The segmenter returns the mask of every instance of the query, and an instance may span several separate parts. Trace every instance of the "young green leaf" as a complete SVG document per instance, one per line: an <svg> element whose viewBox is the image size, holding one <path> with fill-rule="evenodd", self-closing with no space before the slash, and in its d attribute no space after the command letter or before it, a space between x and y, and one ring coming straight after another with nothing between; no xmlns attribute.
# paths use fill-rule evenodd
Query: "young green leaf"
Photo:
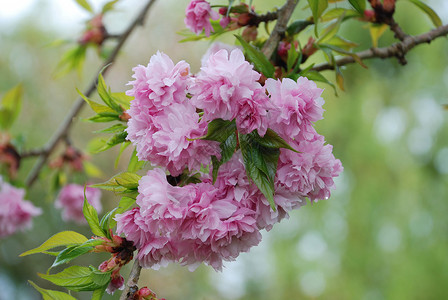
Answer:
<svg viewBox="0 0 448 300"><path fill-rule="evenodd" d="M346 14L343 18L344 21L351 18L358 17L361 15L356 11L351 9L342 8L338 7L329 10L324 14L321 17L322 22L327 22L336 19L338 19L341 15Z"/></svg>
<svg viewBox="0 0 448 300"><path fill-rule="evenodd" d="M112 92L110 94L112 98L115 102L120 104L125 110L128 110L130 107L130 103L133 99L134 101L134 97L126 95L126 93L124 92Z"/></svg>
<svg viewBox="0 0 448 300"><path fill-rule="evenodd" d="M437 14L433 9L423 2L419 0L407 0L411 2L419 8L430 17L431 20L436 27L439 27L443 25L443 24L440 18Z"/></svg>
<svg viewBox="0 0 448 300"><path fill-rule="evenodd" d="M146 163L145 161L139 161L136 150L135 148L130 158L127 171L133 173L138 171L142 169Z"/></svg>
<svg viewBox="0 0 448 300"><path fill-rule="evenodd" d="M277 148L270 148L266 147L260 143L260 139L264 138L259 137L257 132L253 132L245 135L238 135L242 154L247 175L251 178L269 202L274 212L276 208L274 201L274 180L277 167L280 150Z"/></svg>
<svg viewBox="0 0 448 300"><path fill-rule="evenodd" d="M317 26L319 19L323 12L327 9L328 5L328 0L308 0L309 5L311 9L315 26L315 32L316 36L318 36L317 31Z"/></svg>
<svg viewBox="0 0 448 300"><path fill-rule="evenodd" d="M335 85L326 78L320 73L316 71L311 71L311 70L307 72L302 74L304 76L311 80L316 81L323 82L329 85L334 89L335 95L337 95L337 91Z"/></svg>
<svg viewBox="0 0 448 300"><path fill-rule="evenodd" d="M313 22L308 20L297 20L293 22L288 26L286 31L289 36L293 36L299 33L304 30L308 26L313 24Z"/></svg>
<svg viewBox="0 0 448 300"><path fill-rule="evenodd" d="M93 10L90 4L85 0L75 0L78 4L80 6L86 10L87 11L91 13L93 13Z"/></svg>
<svg viewBox="0 0 448 300"><path fill-rule="evenodd" d="M95 246L103 244L104 241L99 239L91 239L80 245L77 245L69 247L60 252L57 256L51 267L52 268L57 266L63 264L67 263L80 256L92 250Z"/></svg>
<svg viewBox="0 0 448 300"><path fill-rule="evenodd" d="M118 214L124 213L126 211L134 204L136 200L134 198L128 197L122 197L115 212L113 217L111 217L109 225L109 228L111 228L115 227L116 223L115 219L114 221L114 216Z"/></svg>
<svg viewBox="0 0 448 300"><path fill-rule="evenodd" d="M111 94L107 89L106 84L103 77L101 73L100 73L98 77L98 81L97 90L99 95L106 105L108 106L116 112L120 114L122 114L124 110L123 109L112 97Z"/></svg>
<svg viewBox="0 0 448 300"><path fill-rule="evenodd" d="M295 48L293 44L291 44L289 51L288 49L287 66L287 71L292 70L296 63L301 63L297 61L299 54Z"/></svg>
<svg viewBox="0 0 448 300"><path fill-rule="evenodd" d="M42 294L43 300L77 300L74 297L66 293L60 291L50 290L45 289L41 288L31 281L27 281L40 293Z"/></svg>
<svg viewBox="0 0 448 300"><path fill-rule="evenodd" d="M95 208L88 202L84 190L84 197L83 214L89 225L93 234L97 236L104 237L106 236L106 234L102 229L99 223L98 214Z"/></svg>
<svg viewBox="0 0 448 300"><path fill-rule="evenodd" d="M102 288L94 290L92 294L92 296L91 300L101 300L107 287L107 285L104 285Z"/></svg>
<svg viewBox="0 0 448 300"><path fill-rule="evenodd" d="M20 111L22 101L23 89L22 85L20 84L7 91L3 97L0 103L0 129L9 129L17 117Z"/></svg>
<svg viewBox="0 0 448 300"><path fill-rule="evenodd" d="M388 27L388 25L384 24L376 24L370 23L369 26L369 31L371 36L372 44L373 47L378 47L378 41L379 39L387 29Z"/></svg>
<svg viewBox="0 0 448 300"><path fill-rule="evenodd" d="M106 237L111 240L112 238L110 234L110 224L118 209L118 207L116 207L101 218L100 225L103 230L106 234Z"/></svg>
<svg viewBox="0 0 448 300"><path fill-rule="evenodd" d="M115 160L114 167L115 168L119 167L118 166L118 164L122 155L124 151L131 143L130 141L126 141L126 142L121 143L119 152Z"/></svg>
<svg viewBox="0 0 448 300"><path fill-rule="evenodd" d="M325 43L326 41L331 39L336 35L339 30L341 24L345 16L345 13L342 13L336 21L325 28L321 34L320 38L317 42L317 44Z"/></svg>
<svg viewBox="0 0 448 300"><path fill-rule="evenodd" d="M87 103L92 109L92 110L98 114L103 113L114 113L116 112L109 107L98 103L90 99L83 94L80 90L76 88L76 90L78 93Z"/></svg>
<svg viewBox="0 0 448 300"><path fill-rule="evenodd" d="M358 46L360 45L356 43L341 37L337 35L334 36L334 37L326 41L326 44L331 45L337 47L346 51L349 51Z"/></svg>
<svg viewBox="0 0 448 300"><path fill-rule="evenodd" d="M110 274L109 272L98 274L98 270L96 273L94 268L90 267L72 266L56 274L38 274L40 277L49 281L56 285L64 287L70 290L77 291L93 291L101 288L107 284L110 279Z"/></svg>
<svg viewBox="0 0 448 300"><path fill-rule="evenodd" d="M274 74L275 70L274 66L270 63L269 59L258 49L246 42L241 36L235 35L235 36L241 44L245 51L245 53L248 59L254 64L255 68L263 74L268 78L272 78Z"/></svg>
<svg viewBox="0 0 448 300"><path fill-rule="evenodd" d="M123 172L116 175L107 181L107 182L91 185L91 187L101 188L102 189L116 191L120 192L126 190L137 190L138 186L138 183L141 178L141 176L131 172Z"/></svg>
<svg viewBox="0 0 448 300"><path fill-rule="evenodd" d="M85 160L83 161L83 165L85 172L88 176L89 177L99 178L103 177L103 173L96 165L89 161Z"/></svg>
<svg viewBox="0 0 448 300"><path fill-rule="evenodd" d="M113 9L115 4L120 0L113 0L108 2L103 5L102 12L103 14Z"/></svg>
<svg viewBox="0 0 448 300"><path fill-rule="evenodd" d="M366 0L349 0L350 4L362 15L364 12L366 5Z"/></svg>
<svg viewBox="0 0 448 300"><path fill-rule="evenodd" d="M84 236L76 232L72 231L64 231L54 235L37 248L31 249L19 255L24 256L39 253L43 253L48 250L58 247L63 246L70 246L79 245L84 243L89 240Z"/></svg>
<svg viewBox="0 0 448 300"><path fill-rule="evenodd" d="M231 121L220 119L215 119L209 123L208 126L207 134L203 137L200 139L216 141L221 143L225 141L230 135L236 131L236 125L235 121Z"/></svg>

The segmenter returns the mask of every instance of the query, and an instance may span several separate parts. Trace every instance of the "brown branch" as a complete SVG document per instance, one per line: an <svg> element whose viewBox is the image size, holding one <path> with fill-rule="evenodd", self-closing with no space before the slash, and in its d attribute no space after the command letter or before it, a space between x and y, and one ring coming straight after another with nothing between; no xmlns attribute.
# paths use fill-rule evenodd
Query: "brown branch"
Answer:
<svg viewBox="0 0 448 300"><path fill-rule="evenodd" d="M85 102L80 96L75 103L55 133L44 148L44 152L40 155L38 160L29 174L26 180L26 186L31 187L37 178L42 168L45 164L49 157L63 137L68 135L69 130L73 123L73 119L78 115L84 105ZM125 31L120 36L115 47L112 52L99 70L98 73L105 67L114 62L119 52L126 41L135 28L140 25L143 25L145 18L150 8L155 1L156 0L149 0L138 15ZM90 85L83 93L88 97L96 90L97 78L96 75ZM107 74L108 69L104 69L103 75Z"/></svg>
<svg viewBox="0 0 448 300"><path fill-rule="evenodd" d="M406 36L402 42L395 43L388 47L378 48L374 48L356 53L355 53L360 59L381 58L383 59L393 57L398 57L403 56L413 48L418 45L425 43L429 43L437 38L448 35L448 24L436 28L430 31L420 35L414 36ZM355 60L352 56L349 56L336 60L335 64L338 66L346 65L355 62ZM314 66L311 70L317 71L330 70L334 70L334 65L332 64L325 63L318 65Z"/></svg>
<svg viewBox="0 0 448 300"><path fill-rule="evenodd" d="M140 275L141 270L142 268L139 263L138 259L135 259L132 269L127 282L123 291L120 297L120 300L122 300L133 299L133 295L135 291L139 291L137 286ZM133 293L128 293L131 291Z"/></svg>
<svg viewBox="0 0 448 300"><path fill-rule="evenodd" d="M43 149L32 149L27 151L23 151L20 155L21 158L27 158L39 156L44 154L45 153L45 149L41 148Z"/></svg>
<svg viewBox="0 0 448 300"><path fill-rule="evenodd" d="M250 12L250 15L251 17L249 22L248 25L253 26L258 26L259 24L263 22L265 23L279 19L278 18L278 11L273 11L275 12L271 12L265 13L267 14L260 15L254 12Z"/></svg>
<svg viewBox="0 0 448 300"><path fill-rule="evenodd" d="M276 24L270 36L264 45L262 49L263 54L269 59L272 55L285 32L287 28L287 24L295 8L299 1L300 0L287 0L283 7L280 8L278 12L278 19Z"/></svg>

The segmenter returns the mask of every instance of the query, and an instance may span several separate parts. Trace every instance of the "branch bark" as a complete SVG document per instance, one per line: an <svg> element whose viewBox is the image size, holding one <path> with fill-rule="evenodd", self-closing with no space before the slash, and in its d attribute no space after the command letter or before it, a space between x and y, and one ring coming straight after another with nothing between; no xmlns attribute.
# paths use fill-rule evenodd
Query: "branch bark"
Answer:
<svg viewBox="0 0 448 300"><path fill-rule="evenodd" d="M297 4L298 4L299 0L287 0L283 7L282 6L278 12L278 19L276 24L270 36L264 45L262 49L263 54L269 59L272 55L285 32L287 28L287 24Z"/></svg>
<svg viewBox="0 0 448 300"><path fill-rule="evenodd" d="M374 48L356 53L355 53L358 57L362 59L379 58L383 59L393 57L404 57L404 55L417 45L425 43L429 43L437 38L448 35L448 24L436 28L430 31L420 35L414 36L407 36L400 42L395 43L388 47L378 48ZM346 65L355 62L355 58L349 56L339 59L334 63L338 66ZM317 71L332 70L334 69L334 65L326 63L325 63L314 66L311 70Z"/></svg>
<svg viewBox="0 0 448 300"><path fill-rule="evenodd" d="M133 266L127 282L126 283L125 287L120 297L120 300L134 299L132 298L133 294L129 295L127 294L130 292L131 288L134 289L138 290L137 284L138 284L139 279L142 267L141 267L137 258L135 258Z"/></svg>
<svg viewBox="0 0 448 300"><path fill-rule="evenodd" d="M42 168L47 161L49 156L55 149L58 144L64 137L68 135L70 129L73 123L74 118L78 115L85 103L85 102L80 96L77 100L57 130L44 148L44 150L38 159L38 160L29 174L26 180L26 187L31 187L37 178ZM124 32L120 36L118 39L117 44L107 59L103 64L99 70L98 73L105 67L114 62L119 52L126 41L135 28L143 24L148 11L156 0L149 0L134 20ZM94 77L89 86L89 87L82 93L88 97L96 90L97 76ZM103 74L105 75L109 69L104 69Z"/></svg>

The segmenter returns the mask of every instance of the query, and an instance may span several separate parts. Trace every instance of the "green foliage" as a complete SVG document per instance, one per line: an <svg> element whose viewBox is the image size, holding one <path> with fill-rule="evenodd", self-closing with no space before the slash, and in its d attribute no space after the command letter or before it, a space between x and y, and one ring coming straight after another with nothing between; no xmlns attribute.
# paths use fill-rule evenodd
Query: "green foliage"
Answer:
<svg viewBox="0 0 448 300"><path fill-rule="evenodd" d="M141 176L131 172L123 172L116 175L106 182L92 185L90 186L98 188L111 191L122 194L127 194L131 196L137 194L138 182L140 180Z"/></svg>
<svg viewBox="0 0 448 300"><path fill-rule="evenodd" d="M76 232L72 231L64 231L54 235L37 248L31 249L19 255L24 256L39 253L43 253L48 250L58 247L63 246L71 246L80 245L88 241L86 237Z"/></svg>
<svg viewBox="0 0 448 300"><path fill-rule="evenodd" d="M77 300L74 297L66 293L58 291L44 289L39 287L33 282L32 281L28 281L42 296L44 300Z"/></svg>
<svg viewBox="0 0 448 300"><path fill-rule="evenodd" d="M289 36L293 36L299 33L305 29L310 25L314 24L314 22L307 20L295 20L288 26L286 31Z"/></svg>
<svg viewBox="0 0 448 300"><path fill-rule="evenodd" d="M419 0L407 0L415 5L425 13L431 20L436 27L442 26L443 24L440 18L437 14L433 9L423 2Z"/></svg>
<svg viewBox="0 0 448 300"><path fill-rule="evenodd" d="M261 138L256 131L246 135L238 135L239 139L241 152L243 157L246 172L249 178L251 178L269 202L271 207L275 212L276 208L274 198L274 180L280 152L279 148L266 147L263 142L266 138Z"/></svg>
<svg viewBox="0 0 448 300"><path fill-rule="evenodd" d="M77 45L65 52L58 64L56 68L56 77L62 76L66 74L71 71L76 70L79 76L81 75L84 63L86 57L87 47L86 45Z"/></svg>
<svg viewBox="0 0 448 300"><path fill-rule="evenodd" d="M91 230L94 235L101 237L105 237L108 235L103 230L99 223L98 214L95 208L88 202L84 190L84 197L83 214L88 223Z"/></svg>
<svg viewBox="0 0 448 300"><path fill-rule="evenodd" d="M274 66L271 63L267 57L258 49L246 42L241 36L235 35L235 36L242 46L246 55L247 59L253 63L256 69L266 76L268 78L272 78L274 74L275 70Z"/></svg>
<svg viewBox="0 0 448 300"><path fill-rule="evenodd" d="M87 0L75 0L78 4L79 6L83 8L88 12L93 13L93 10L91 6L88 2Z"/></svg>
<svg viewBox="0 0 448 300"><path fill-rule="evenodd" d="M95 246L103 244L104 241L100 239L91 239L80 245L77 245L69 247L65 249L58 253L55 260L52 265L51 268L67 263L80 256L87 253L93 249L95 248Z"/></svg>
<svg viewBox="0 0 448 300"><path fill-rule="evenodd" d="M324 11L327 9L328 5L328 0L308 0L308 3L311 9L315 26L315 32L316 36L318 35L317 32L317 26L319 19Z"/></svg>
<svg viewBox="0 0 448 300"><path fill-rule="evenodd" d="M23 92L23 88L21 84L20 84L7 91L3 97L0 103L0 129L6 130L10 128L16 119L20 111L21 107Z"/></svg>
<svg viewBox="0 0 448 300"><path fill-rule="evenodd" d="M93 291L104 288L106 287L110 280L110 272L102 272L92 266L88 267L78 266L71 266L56 274L43 274L39 273L38 275L42 278L51 282L56 285L75 291Z"/></svg>
<svg viewBox="0 0 448 300"><path fill-rule="evenodd" d="M349 0L350 4L362 15L364 12L366 5L366 0Z"/></svg>
<svg viewBox="0 0 448 300"><path fill-rule="evenodd" d="M107 2L103 5L102 12L103 14L109 11L114 9L114 5L120 0L114 0L112 1Z"/></svg>

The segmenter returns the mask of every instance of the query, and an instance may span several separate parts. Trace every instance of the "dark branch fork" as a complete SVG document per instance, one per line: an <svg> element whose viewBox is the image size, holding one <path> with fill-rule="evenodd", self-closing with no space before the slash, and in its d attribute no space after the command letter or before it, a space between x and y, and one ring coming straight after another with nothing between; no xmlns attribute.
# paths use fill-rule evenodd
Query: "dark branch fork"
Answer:
<svg viewBox="0 0 448 300"><path fill-rule="evenodd" d="M68 133L73 123L74 118L78 115L84 105L85 101L80 96L77 100L57 130L44 148L39 156L38 160L29 174L26 180L26 186L30 188L38 177L41 170L47 161L50 155L59 143ZM120 50L130 35L139 25L143 25L146 16L150 8L156 0L149 0L138 15L125 31L118 37L117 44L108 58L103 64L98 73L105 67L114 62ZM91 82L88 88L83 92L88 97L96 90L97 76L91 81ZM104 76L108 72L108 68L103 71Z"/></svg>

